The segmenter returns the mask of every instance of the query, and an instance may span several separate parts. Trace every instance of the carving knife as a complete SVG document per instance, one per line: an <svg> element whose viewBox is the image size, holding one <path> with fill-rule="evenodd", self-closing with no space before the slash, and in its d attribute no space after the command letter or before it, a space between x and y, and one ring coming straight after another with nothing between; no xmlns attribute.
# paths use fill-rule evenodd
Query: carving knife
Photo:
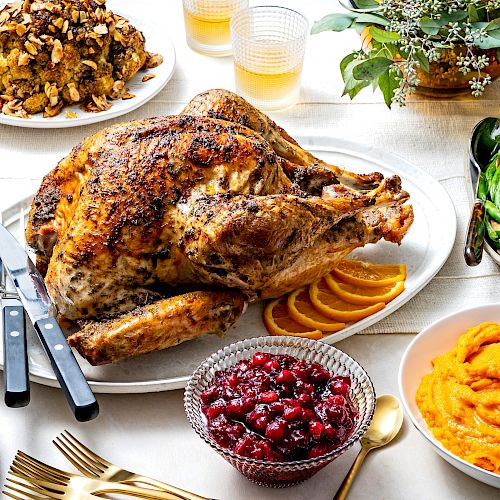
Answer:
<svg viewBox="0 0 500 500"><path fill-rule="evenodd" d="M11 292L13 286L8 281L2 261L0 259L0 292L3 332L4 399L6 406L15 408L23 407L29 404L30 398L30 390L29 383L24 309L16 293Z"/></svg>
<svg viewBox="0 0 500 500"><path fill-rule="evenodd" d="M6 270L14 285L26 312L31 320L71 409L78 421L88 421L97 417L99 410L98 404L77 362L55 317L55 307L48 294L42 277L20 244L6 228L0 224L0 257Z"/></svg>

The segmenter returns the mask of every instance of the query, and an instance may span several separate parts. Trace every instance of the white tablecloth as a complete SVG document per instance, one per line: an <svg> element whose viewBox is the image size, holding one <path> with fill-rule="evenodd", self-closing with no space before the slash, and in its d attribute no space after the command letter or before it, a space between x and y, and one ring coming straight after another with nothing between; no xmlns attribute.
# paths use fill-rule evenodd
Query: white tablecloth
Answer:
<svg viewBox="0 0 500 500"><path fill-rule="evenodd" d="M397 392L396 375L401 353L412 337L401 333L414 333L444 314L469 306L500 300L499 270L487 255L480 267L466 268L461 254L468 211L464 173L464 157L470 132L474 124L482 118L499 112L500 82L494 83L481 100L431 100L416 95L405 108L387 109L379 94L366 89L352 103L341 95L343 87L337 65L344 54L360 45L355 33L324 33L310 38L308 42L300 103L293 108L270 115L290 133L330 135L384 148L418 165L439 180L453 199L458 219L457 241L451 257L434 280L416 297L390 317L371 327L363 333L390 333L394 335L357 336L341 343L340 347L356 357L367 369L374 380L378 393ZM281 498L294 499L327 499L332 497L353 457L354 449L304 485L282 491L267 490L248 483L193 434L184 418L180 392L129 396L99 396L101 415L94 423L78 425L71 419L60 391L34 386L32 402L26 409L12 410L0 406L0 482L4 477L17 448L54 463L65 465L49 447L51 439L64 428L69 428L106 456L126 466L219 499ZM354 487L351 498L421 499L458 498L492 498L497 492L460 474L437 457L408 424L398 442L370 458ZM105 123L178 112L196 93L214 87L234 88L231 58L209 58L191 51L185 44L181 0L108 0L109 7L162 26L177 48L177 67L173 79L155 99L129 115ZM0 126L0 211L35 191L41 178L80 140L103 127L103 123L63 130L34 130ZM335 1L323 0L260 2L282 4L302 11L312 21L338 8Z"/></svg>

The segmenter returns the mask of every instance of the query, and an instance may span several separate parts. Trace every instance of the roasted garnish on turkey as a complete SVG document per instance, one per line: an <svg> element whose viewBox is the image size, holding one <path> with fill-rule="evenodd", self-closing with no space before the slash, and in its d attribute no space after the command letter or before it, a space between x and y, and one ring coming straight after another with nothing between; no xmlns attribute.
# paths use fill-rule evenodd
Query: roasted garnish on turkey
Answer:
<svg viewBox="0 0 500 500"><path fill-rule="evenodd" d="M287 133L241 98L225 90L213 90L195 97L181 115L154 118L115 125L84 140L45 177L32 205L26 233L27 240L37 255L37 265L46 275L47 288L62 315L72 320L89 320L81 331L68 340L92 363L105 363L170 346L205 333L221 333L243 313L244 303L278 296L319 279L355 248L384 239L399 244L413 221L413 210L397 176L384 179L380 173L357 175L319 160L301 148Z"/></svg>
<svg viewBox="0 0 500 500"><path fill-rule="evenodd" d="M65 105L81 104L86 111L100 111L110 108L108 98L115 99L126 97L127 91L125 84L143 67L153 67L161 62L161 56L146 53L144 36L124 18L105 9L105 0L25 0L8 4L0 10L0 108L4 114L26 118L31 114L42 112L48 117L57 115Z"/></svg>

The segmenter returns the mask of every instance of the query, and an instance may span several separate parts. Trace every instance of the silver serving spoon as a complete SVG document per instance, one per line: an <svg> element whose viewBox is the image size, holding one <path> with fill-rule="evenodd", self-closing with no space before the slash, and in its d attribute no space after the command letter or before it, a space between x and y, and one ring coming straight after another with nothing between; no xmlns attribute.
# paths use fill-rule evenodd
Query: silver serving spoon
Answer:
<svg viewBox="0 0 500 500"><path fill-rule="evenodd" d="M376 407L373 419L370 426L365 434L360 441L362 447L359 453L336 494L333 500L343 500L346 498L350 488L367 454L372 450L383 446L392 441L399 431L402 425L403 419L403 410L400 402L397 397L389 394L378 396L376 403Z"/></svg>

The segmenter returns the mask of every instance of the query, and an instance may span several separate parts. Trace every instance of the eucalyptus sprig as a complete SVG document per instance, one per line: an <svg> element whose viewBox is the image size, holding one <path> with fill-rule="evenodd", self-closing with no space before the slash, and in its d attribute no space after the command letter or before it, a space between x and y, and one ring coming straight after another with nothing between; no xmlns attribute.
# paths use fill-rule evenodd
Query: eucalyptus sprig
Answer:
<svg viewBox="0 0 500 500"><path fill-rule="evenodd" d="M354 29L363 36L363 48L345 56L339 65L344 82L344 94L354 98L360 90L370 85L381 90L389 108L393 102L404 106L406 98L420 84L418 68L428 73L432 63L439 61L446 53L454 52L453 60L447 62L456 65L457 71L470 76L469 84L474 97L480 96L491 81L491 76L485 70L492 62L483 50L496 49L497 59L500 54L500 0L354 0L355 8L350 8L344 13L331 14L316 22L311 30L313 34L325 31L343 31L347 29Z"/></svg>

